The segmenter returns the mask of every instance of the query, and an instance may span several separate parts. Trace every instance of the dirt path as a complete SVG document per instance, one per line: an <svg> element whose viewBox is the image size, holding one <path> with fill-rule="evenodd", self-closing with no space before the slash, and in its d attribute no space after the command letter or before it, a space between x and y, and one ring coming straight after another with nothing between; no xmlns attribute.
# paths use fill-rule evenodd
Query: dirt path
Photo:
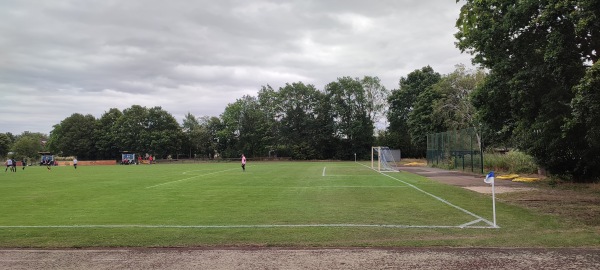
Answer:
<svg viewBox="0 0 600 270"><path fill-rule="evenodd" d="M458 186L481 193L491 193L491 186L483 181L484 177L480 175L465 173L457 171L449 171L435 168L425 167L403 166L405 167L400 167L400 170L420 175L446 184ZM495 180L495 193L503 193L517 191L528 191L534 189L522 183L503 180Z"/></svg>
<svg viewBox="0 0 600 270"><path fill-rule="evenodd" d="M0 269L173 269L416 269L600 269L600 249L510 249L486 248L482 249L464 248L406 248L384 249L176 249L143 249L25 250L0 250Z"/></svg>

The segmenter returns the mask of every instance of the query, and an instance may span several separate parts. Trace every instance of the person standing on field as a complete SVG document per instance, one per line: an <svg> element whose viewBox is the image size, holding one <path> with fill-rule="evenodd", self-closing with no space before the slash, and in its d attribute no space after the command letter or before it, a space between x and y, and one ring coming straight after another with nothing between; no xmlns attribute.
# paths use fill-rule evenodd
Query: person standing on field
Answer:
<svg viewBox="0 0 600 270"><path fill-rule="evenodd" d="M12 160L12 167L11 171L14 172L16 172L17 171L16 166L17 168L17 163L15 159L13 157Z"/></svg>
<svg viewBox="0 0 600 270"><path fill-rule="evenodd" d="M77 164L78 162L76 156L73 160L73 165L76 170L77 168Z"/></svg>
<svg viewBox="0 0 600 270"><path fill-rule="evenodd" d="M244 155L245 154L242 154L241 165L242 168L245 173L246 158Z"/></svg>
<svg viewBox="0 0 600 270"><path fill-rule="evenodd" d="M22 170L24 170L27 164L27 162L26 158L23 158L22 161Z"/></svg>
<svg viewBox="0 0 600 270"><path fill-rule="evenodd" d="M6 161L6 166L5 173L10 167L10 169L12 173L12 159L8 158Z"/></svg>

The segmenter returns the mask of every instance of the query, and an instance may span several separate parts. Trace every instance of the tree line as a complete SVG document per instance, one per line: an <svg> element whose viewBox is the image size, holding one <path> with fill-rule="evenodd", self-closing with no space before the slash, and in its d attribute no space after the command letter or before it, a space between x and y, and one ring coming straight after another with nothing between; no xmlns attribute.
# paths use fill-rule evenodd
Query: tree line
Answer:
<svg viewBox="0 0 600 270"><path fill-rule="evenodd" d="M268 85L261 88L255 96L246 95L227 105L221 116L205 116L197 117L188 111L181 124L168 112L159 107L148 108L135 104L122 111L113 107L97 118L89 114L75 113L53 126L50 136L26 133L8 140L14 142L13 150L19 156L34 157L37 151L46 150L65 156L77 156L80 160L103 159L118 159L122 151L153 155L159 158L171 157L176 158L237 158L243 153L250 157L290 157L297 160L332 159L348 160L369 158L371 145L382 144L401 149L406 157L424 157L427 133L472 126L472 107L466 97L486 75L480 70L468 70L462 65L458 65L455 72L442 76L429 66L416 70L400 80L400 88L389 91L382 85L378 77L365 76L361 78L342 77L328 84L321 90L301 82L289 83L277 89ZM377 132L375 125L386 119L390 126ZM34 150L25 151L20 145L30 141ZM38 143L47 140L47 144Z"/></svg>
<svg viewBox="0 0 600 270"><path fill-rule="evenodd" d="M374 140L374 123L383 113L387 89L381 85L379 78L365 76L361 78L343 77L326 85L322 91L301 82L288 84L276 90L269 86L262 87L256 96L244 96L227 105L220 117L208 116L197 117L190 113L185 116L181 124L168 112L159 107L148 108L136 104L122 111L113 107L97 118L90 114L75 113L54 125L49 137L42 134L35 141L36 151L26 153L16 146L29 135L9 136L5 145L13 144L12 148L17 156L35 157L37 151L47 150L62 156L76 156L81 160L104 159L118 159L122 150L142 154L148 153L159 158L173 157L190 158L237 158L243 153L250 157L289 157L300 160L313 159L351 159L355 154L360 158L367 158ZM47 140L47 144L39 144L43 140Z"/></svg>
<svg viewBox="0 0 600 270"><path fill-rule="evenodd" d="M189 157L238 157L242 152L249 156L287 156L296 159L343 159L368 158L370 145L383 145L401 149L404 157L421 157L425 155L427 134L465 128L475 128L481 135L486 148L497 147L519 149L534 157L538 164L552 174L571 178L577 181L599 180L600 174L600 78L600 0L558 0L509 2L494 0L466 0L457 22L456 45L462 51L473 55L473 62L481 68L472 71L459 64L450 74L440 74L427 65L400 78L398 88L388 91L376 77L353 78L344 76L328 84L321 90L301 82L292 83L276 89L268 85L262 87L256 96L243 96L227 106L219 117L197 117L188 112L181 125L170 114L159 107L147 108L136 105L122 111L112 108L96 120L92 115L74 114L55 126L48 139L47 147L53 151L90 159L113 158L121 150L155 154L160 157L168 155L183 155ZM24 147L31 138L44 138L44 134L27 133L19 136L0 133L0 155L7 152L5 145ZM374 129L384 121L385 129Z"/></svg>

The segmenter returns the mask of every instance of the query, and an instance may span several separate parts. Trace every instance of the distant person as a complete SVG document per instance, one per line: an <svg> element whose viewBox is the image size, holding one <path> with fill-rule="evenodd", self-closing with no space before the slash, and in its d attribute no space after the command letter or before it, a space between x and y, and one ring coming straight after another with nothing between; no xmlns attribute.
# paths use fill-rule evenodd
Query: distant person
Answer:
<svg viewBox="0 0 600 270"><path fill-rule="evenodd" d="M245 173L246 158L244 154L242 154L241 165L242 168Z"/></svg>
<svg viewBox="0 0 600 270"><path fill-rule="evenodd" d="M8 158L10 159L7 159L5 163L6 165L5 171L6 173L8 169L10 169L12 173L12 159Z"/></svg>
<svg viewBox="0 0 600 270"><path fill-rule="evenodd" d="M153 158L151 155L148 157L149 164L152 164Z"/></svg>
<svg viewBox="0 0 600 270"><path fill-rule="evenodd" d="M74 169L77 169L77 165L78 161L76 157L73 159L73 163Z"/></svg>
<svg viewBox="0 0 600 270"><path fill-rule="evenodd" d="M17 171L16 166L17 168L17 163L13 157L12 162L12 172L16 172Z"/></svg>
<svg viewBox="0 0 600 270"><path fill-rule="evenodd" d="M23 158L22 161L22 170L24 170L27 164L27 162L26 158Z"/></svg>

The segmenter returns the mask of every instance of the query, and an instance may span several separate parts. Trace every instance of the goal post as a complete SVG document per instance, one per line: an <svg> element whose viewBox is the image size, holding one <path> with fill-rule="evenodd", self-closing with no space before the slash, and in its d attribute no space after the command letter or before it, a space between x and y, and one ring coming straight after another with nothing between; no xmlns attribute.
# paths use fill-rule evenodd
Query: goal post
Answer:
<svg viewBox="0 0 600 270"><path fill-rule="evenodd" d="M382 146L373 146L371 153L371 168L378 171L393 172L398 172L398 166L397 162L399 162L401 158L401 154L400 150L395 150L388 147Z"/></svg>

